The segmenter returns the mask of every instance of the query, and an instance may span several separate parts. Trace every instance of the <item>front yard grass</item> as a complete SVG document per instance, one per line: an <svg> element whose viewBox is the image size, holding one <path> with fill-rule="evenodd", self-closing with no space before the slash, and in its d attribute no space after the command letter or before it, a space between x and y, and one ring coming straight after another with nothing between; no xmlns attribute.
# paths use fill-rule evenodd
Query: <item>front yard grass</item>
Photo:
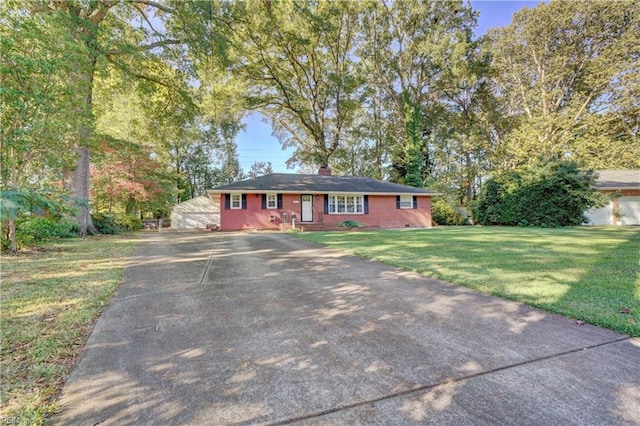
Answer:
<svg viewBox="0 0 640 426"><path fill-rule="evenodd" d="M55 410L54 399L90 333L96 318L112 297L115 288L120 281L126 263L135 245L135 239L131 236L101 236L81 239L72 239L49 243L36 250L21 253L16 256L1 255L1 270L0 329L2 337L1 354L0 421L4 423L23 424L43 424L44 418Z"/></svg>
<svg viewBox="0 0 640 426"><path fill-rule="evenodd" d="M363 232L329 232L299 233L298 237L453 283L536 307L633 336L640 336L640 229L628 227L582 227L553 229L490 227L442 227L422 230L394 230Z"/></svg>

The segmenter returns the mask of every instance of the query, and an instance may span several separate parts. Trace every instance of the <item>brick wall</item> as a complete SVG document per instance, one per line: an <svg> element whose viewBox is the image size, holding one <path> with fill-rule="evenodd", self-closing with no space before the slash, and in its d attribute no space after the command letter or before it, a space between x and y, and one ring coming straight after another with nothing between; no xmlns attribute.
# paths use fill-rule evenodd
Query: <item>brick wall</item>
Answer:
<svg viewBox="0 0 640 426"><path fill-rule="evenodd" d="M324 194L313 194L313 224L320 225L330 228L334 227L337 223L347 220L354 220L376 228L396 228L413 227L422 228L431 226L431 199L427 196L417 196L417 209L396 209L396 196L368 195L369 214L324 214ZM222 208L221 225L223 230L242 230L247 229L276 230L286 228L291 224L292 217L296 215L296 225L301 225L302 203L300 194L282 194L282 209L262 209L262 194L246 194L246 210L225 210L225 195L221 194L221 204Z"/></svg>

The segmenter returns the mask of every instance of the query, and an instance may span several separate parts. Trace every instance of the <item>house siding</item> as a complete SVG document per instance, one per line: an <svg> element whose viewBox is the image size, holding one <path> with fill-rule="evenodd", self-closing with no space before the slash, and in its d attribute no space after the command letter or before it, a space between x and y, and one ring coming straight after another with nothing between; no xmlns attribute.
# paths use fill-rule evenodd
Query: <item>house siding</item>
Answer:
<svg viewBox="0 0 640 426"><path fill-rule="evenodd" d="M282 208L276 209L262 209L262 194L246 194L246 210L223 210L221 216L221 229L226 230L246 230L250 229L275 230L291 227L291 219L296 216L296 226L306 226L312 229L333 228L340 222L347 220L353 220L363 223L369 227L382 228L431 227L431 196L416 196L416 208L410 209L396 209L396 196L387 196L368 194L368 214L324 214L324 194L312 194L313 206L313 223L300 223L302 211L301 194L282 194ZM224 205L225 194L221 194L221 205Z"/></svg>

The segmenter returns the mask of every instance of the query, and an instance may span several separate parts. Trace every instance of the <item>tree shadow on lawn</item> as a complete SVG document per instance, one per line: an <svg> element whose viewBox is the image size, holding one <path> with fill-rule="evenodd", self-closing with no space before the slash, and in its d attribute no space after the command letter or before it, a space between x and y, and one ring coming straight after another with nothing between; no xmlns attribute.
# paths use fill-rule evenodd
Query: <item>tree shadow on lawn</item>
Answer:
<svg viewBox="0 0 640 426"><path fill-rule="evenodd" d="M579 228L545 229L486 227L404 231L383 231L366 235L349 234L319 239L333 247L351 251L364 257L380 261L484 292L518 301L636 336L640 335L640 273L638 265L640 241L640 233L634 229L614 228Z"/></svg>
<svg viewBox="0 0 640 426"><path fill-rule="evenodd" d="M459 270L442 275L452 276L451 281L499 296L518 301L593 324L610 328L625 334L640 337L640 232L622 229L612 235L612 229L571 229L560 230L559 238L550 241L548 236L512 242L492 248L497 254L495 258L487 257L482 247L469 250L470 256L485 257L480 267L465 267L464 263L451 267ZM576 237L580 237L583 243L575 244Z"/></svg>
<svg viewBox="0 0 640 426"><path fill-rule="evenodd" d="M590 268L575 280L562 282L569 287L565 294L549 309L568 312L571 317L593 324L613 329L622 333L640 337L640 230L624 237L620 236L620 241L612 247L601 251L590 263Z"/></svg>

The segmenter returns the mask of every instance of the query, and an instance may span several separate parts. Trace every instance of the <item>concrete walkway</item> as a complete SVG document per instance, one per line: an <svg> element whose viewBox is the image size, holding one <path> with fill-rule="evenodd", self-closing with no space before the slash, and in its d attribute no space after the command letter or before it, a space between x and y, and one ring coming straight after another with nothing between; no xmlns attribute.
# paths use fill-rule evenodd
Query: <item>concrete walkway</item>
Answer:
<svg viewBox="0 0 640 426"><path fill-rule="evenodd" d="M51 423L63 425L106 425L332 424L567 425L640 424L640 340L550 314L309 243L285 234L170 233L145 234L131 261L115 299L100 318L84 352L64 388L60 402L62 409Z"/></svg>

